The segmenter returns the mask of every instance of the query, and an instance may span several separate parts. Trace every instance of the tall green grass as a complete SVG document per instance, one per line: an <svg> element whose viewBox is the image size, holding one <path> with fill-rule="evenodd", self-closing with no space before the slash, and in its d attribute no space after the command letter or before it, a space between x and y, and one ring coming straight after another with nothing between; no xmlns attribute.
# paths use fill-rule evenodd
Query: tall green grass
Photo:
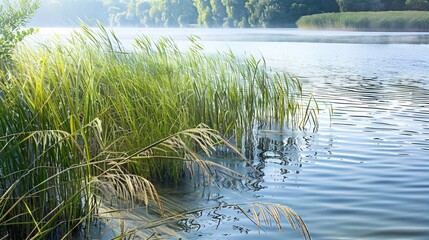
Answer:
<svg viewBox="0 0 429 240"><path fill-rule="evenodd" d="M150 181L155 179L174 182L179 181L186 166L191 172L195 164L208 175L214 171L224 172L229 170L208 161L203 161L197 152L208 154L220 143L232 147L218 133L238 144L244 143L246 133L259 124L280 123L292 128L317 127L318 108L314 99L303 100L300 82L283 74L269 72L263 60L237 58L231 52L214 55L206 55L195 39L191 38L193 45L187 52L180 51L171 39L164 38L155 42L143 36L136 39L134 51L126 51L113 32L109 32L101 26L99 30L93 30L83 26L81 32L76 32L66 41L58 40L32 47L22 47L14 54L14 67L0 72L0 234L12 239L39 239L69 236L85 227L88 234L101 200L119 197L132 202L137 199L148 205L151 201L160 206L159 196ZM301 219L290 223L301 227ZM297 219L291 212L291 219Z"/></svg>
<svg viewBox="0 0 429 240"><path fill-rule="evenodd" d="M16 71L22 76L15 85L22 85L22 91L30 96L24 96L35 105L37 111L46 111L48 116L53 118L48 125L58 130L72 115L81 126L98 117L105 126L104 136L107 141L115 141L114 148L119 151L131 151L141 146L145 146L172 133L185 129L194 127L201 123L217 130L236 144L241 145L244 133L249 132L256 124L268 124L274 121L282 123L292 128L317 127L317 108L309 106L313 101L302 100L300 81L284 74L268 72L263 60L249 59L239 59L230 52L207 56L195 40L189 51L181 52L172 40L164 38L156 43L145 37L136 38L134 51L125 51L115 35L103 29L96 31L83 27L83 32L74 34L68 43L52 43L37 49L22 49L16 57L17 62ZM138 169L151 169L150 174L154 177L164 177L166 168L171 169L171 163L151 165L153 161L149 161L145 167L138 166ZM181 173L174 168L168 173L178 180ZM41 120L46 121L46 116L39 113Z"/></svg>
<svg viewBox="0 0 429 240"><path fill-rule="evenodd" d="M311 29L360 30L363 31L423 31L425 32L429 31L429 11L388 11L386 12L352 12L332 13L316 14L302 17L297 22L298 28Z"/></svg>

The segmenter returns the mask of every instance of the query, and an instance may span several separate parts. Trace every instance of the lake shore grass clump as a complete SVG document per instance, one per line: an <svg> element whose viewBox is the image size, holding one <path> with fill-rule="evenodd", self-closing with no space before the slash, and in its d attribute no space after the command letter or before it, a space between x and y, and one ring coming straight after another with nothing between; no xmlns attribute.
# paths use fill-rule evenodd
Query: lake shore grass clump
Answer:
<svg viewBox="0 0 429 240"><path fill-rule="evenodd" d="M316 14L302 17L297 22L297 28L305 29L343 30L360 31L396 31L419 32L429 32L429 11L387 11L385 12L350 12L332 13Z"/></svg>
<svg viewBox="0 0 429 240"><path fill-rule="evenodd" d="M257 125L275 122L291 128L317 127L318 106L314 99L303 100L301 83L297 80L286 75L268 71L263 60L237 58L231 52L207 55L195 39L191 37L192 45L187 51L181 51L171 39L164 38L155 42L143 36L135 39L134 50L126 51L115 34L101 27L97 31L84 26L80 32L75 32L67 41L57 40L31 47L21 47L14 52L12 65L0 72L0 210L0 235L10 239L54 239L70 236L83 229L89 234L92 221L102 215L99 211L100 201L134 202L138 200L147 205L158 206L159 212L163 212L157 191L151 181L156 180L174 183L179 182L186 168L191 172L196 166L207 175L217 172L239 177L210 161L204 161L201 156L211 154L219 144L234 149L221 135L238 144L244 143L245 135ZM305 237L308 233L301 219L294 213L285 211L284 214L294 227L302 230ZM275 222L279 221L278 214L273 214Z"/></svg>

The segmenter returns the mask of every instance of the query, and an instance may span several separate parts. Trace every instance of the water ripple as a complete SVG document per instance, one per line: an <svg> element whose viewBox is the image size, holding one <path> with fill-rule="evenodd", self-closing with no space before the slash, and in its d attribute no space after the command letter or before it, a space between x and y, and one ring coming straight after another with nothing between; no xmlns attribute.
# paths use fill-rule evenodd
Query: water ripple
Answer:
<svg viewBox="0 0 429 240"><path fill-rule="evenodd" d="M256 201L282 203L298 211L307 224L314 239L409 239L424 240L429 239L429 152L429 75L427 71L429 67L429 45L386 45L287 43L273 42L268 46L261 43L231 43L232 47L251 49L258 49L263 52L268 64L274 69L300 75L307 93L314 93L319 101L333 106L334 112L333 118L321 116L319 133L294 132L282 129L260 129L256 134L254 152L250 154L254 167L261 172L256 173L240 164L227 165L246 174L253 181L241 183L242 187L236 187L219 179L221 189L207 188L203 191L219 194L221 200L207 201L212 204ZM252 227L252 223L233 211L228 212L236 222L206 210L197 220L203 225L198 231L189 233L189 238L230 239L285 239L299 239L300 235L289 231L281 232L268 228L260 235Z"/></svg>

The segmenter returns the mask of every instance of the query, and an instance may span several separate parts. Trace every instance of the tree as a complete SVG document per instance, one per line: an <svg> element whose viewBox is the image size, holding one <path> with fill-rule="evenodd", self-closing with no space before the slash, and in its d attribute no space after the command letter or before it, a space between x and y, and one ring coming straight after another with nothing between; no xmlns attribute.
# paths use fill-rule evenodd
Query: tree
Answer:
<svg viewBox="0 0 429 240"><path fill-rule="evenodd" d="M102 4L102 6L98 8L98 11L105 12L106 15L108 15L108 20L109 24L113 26L130 25L137 25L139 22L139 17L136 16L140 14L137 10L137 7L141 1L137 0L102 0ZM93 1L101 1L101 0L90 0Z"/></svg>
<svg viewBox="0 0 429 240"><path fill-rule="evenodd" d="M173 27L178 26L176 14L173 14L177 6L176 1L177 0L160 0L161 4L162 14L162 18L163 26L168 27Z"/></svg>
<svg viewBox="0 0 429 240"><path fill-rule="evenodd" d="M334 0L249 0L246 4L246 8L249 13L248 23L253 27L277 27L292 26L301 16L319 13L332 12L338 12L339 8L337 2Z"/></svg>
<svg viewBox="0 0 429 240"><path fill-rule="evenodd" d="M226 14L227 14L226 18L224 22L224 26L229 27L247 27L248 25L247 18L248 20L248 12L245 6L245 5L247 1L245 0L221 0L224 5L226 9Z"/></svg>
<svg viewBox="0 0 429 240"><path fill-rule="evenodd" d="M192 0L176 0L175 3L173 16L177 19L177 23L182 27L184 26L188 26L192 24L196 24L197 22L198 14L197 10L194 6Z"/></svg>
<svg viewBox="0 0 429 240"><path fill-rule="evenodd" d="M246 4L245 6L249 13L249 17L248 20L251 27L258 27L259 25L260 12L258 11L261 9L256 6L262 1L256 0L249 0Z"/></svg>
<svg viewBox="0 0 429 240"><path fill-rule="evenodd" d="M292 1L290 0L276 0L272 1L266 0L262 6L263 7L262 14L260 18L260 22L261 26L266 27L275 27L284 26L288 24L290 22L294 22L294 21L291 17L290 12Z"/></svg>
<svg viewBox="0 0 429 240"><path fill-rule="evenodd" d="M222 0L210 0L211 7L213 20L213 25L217 27L222 26L226 17L227 17L226 8L224 4L223 5Z"/></svg>
<svg viewBox="0 0 429 240"><path fill-rule="evenodd" d="M290 1L268 0L251 0L246 3L246 8L249 13L248 23L249 21L250 26L255 27L264 27L281 26L288 17L287 13Z"/></svg>
<svg viewBox="0 0 429 240"><path fill-rule="evenodd" d="M398 10L404 10L405 8L405 0L382 0L383 5L383 10L391 11Z"/></svg>
<svg viewBox="0 0 429 240"><path fill-rule="evenodd" d="M406 5L407 9L414 10L428 11L429 9L429 0L406 0Z"/></svg>
<svg viewBox="0 0 429 240"><path fill-rule="evenodd" d="M3 0L3 3L0 3L0 69L3 69L7 66L11 64L11 57L14 50L17 44L22 41L25 37L31 34L35 31L33 28L23 29L39 7L40 2L36 0L18 0L11 3L9 0Z"/></svg>
<svg viewBox="0 0 429 240"><path fill-rule="evenodd" d="M147 24L149 20L149 14L151 6L149 2L140 0L138 0L136 4L136 10L135 8L136 14L136 16L139 20L139 24L144 25L142 26L147 26Z"/></svg>
<svg viewBox="0 0 429 240"><path fill-rule="evenodd" d="M318 6L319 12L317 13L322 13L337 12L339 11L339 7L337 2L335 1L337 0L315 0L311 1L308 1L317 6Z"/></svg>
<svg viewBox="0 0 429 240"><path fill-rule="evenodd" d="M150 21L150 25L153 26L163 26L163 19L162 15L163 10L163 6L161 2L156 0L152 0L150 1L151 7L149 13Z"/></svg>
<svg viewBox="0 0 429 240"><path fill-rule="evenodd" d="M194 0L194 6L196 7L198 14L198 25L206 27L209 27L213 25L213 18L212 13L211 4L209 0Z"/></svg>
<svg viewBox="0 0 429 240"><path fill-rule="evenodd" d="M358 0L360 1L354 0L337 0L339 7L342 12L363 11L378 11L383 9L383 5L381 1L382 0Z"/></svg>
<svg viewBox="0 0 429 240"><path fill-rule="evenodd" d="M337 12L339 11L339 7L335 0L296 0L291 4L290 9L291 21L295 22L301 17L306 15L310 15L314 14L332 12Z"/></svg>

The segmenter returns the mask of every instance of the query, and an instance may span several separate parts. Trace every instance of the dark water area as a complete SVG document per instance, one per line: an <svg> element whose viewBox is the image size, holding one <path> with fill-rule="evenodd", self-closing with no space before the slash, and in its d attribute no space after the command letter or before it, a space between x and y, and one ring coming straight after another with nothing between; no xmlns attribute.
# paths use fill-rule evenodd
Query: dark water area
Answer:
<svg viewBox="0 0 429 240"><path fill-rule="evenodd" d="M335 112L331 120L327 111L321 112L320 127L317 132L283 130L279 128L255 130L254 150L250 156L253 166L262 172L257 174L237 159L219 158L214 160L237 171L248 175L252 181L232 183L221 177L216 178L217 186L196 186L189 184L167 190L169 195L189 209L213 207L223 204L252 202L279 203L289 206L299 213L307 225L313 239L429 239L429 33L386 33L306 31L282 29L241 30L219 29L122 29L117 32L127 45L136 33L145 33L155 38L164 35L169 35L186 47L186 36L192 34L199 35L207 52L231 50L239 56L263 55L269 67L275 71L281 71L300 78L306 93L313 93L322 105L332 106ZM258 232L251 221L233 207L221 210L204 210L179 223L183 230L182 236L186 239L301 239L301 234L290 230L286 224L283 231L267 227ZM50 36L46 29L41 29L44 36Z"/></svg>

